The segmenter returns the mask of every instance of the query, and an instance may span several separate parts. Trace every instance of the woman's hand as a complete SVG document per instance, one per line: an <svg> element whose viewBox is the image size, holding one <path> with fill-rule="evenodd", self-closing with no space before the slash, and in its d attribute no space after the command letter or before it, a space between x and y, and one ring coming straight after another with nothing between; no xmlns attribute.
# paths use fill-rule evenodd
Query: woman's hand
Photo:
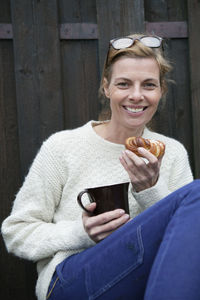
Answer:
<svg viewBox="0 0 200 300"><path fill-rule="evenodd" d="M124 224L129 221L129 215L124 212L125 211L121 209L117 209L112 211L111 211L100 214L96 216L94 216L84 211L82 215L83 223L85 230L91 239L97 243L105 238L118 228ZM92 212L93 212L96 206L96 203L92 203L87 206L87 209Z"/></svg>
<svg viewBox="0 0 200 300"><path fill-rule="evenodd" d="M154 155L147 150L139 146L138 150L142 156L143 157L148 161L146 163L143 159L132 152L128 150L125 150L120 158L120 161L123 166L128 173L133 186L133 189L137 192L139 192L155 185L158 179L159 175L162 158L161 159L157 159Z"/></svg>

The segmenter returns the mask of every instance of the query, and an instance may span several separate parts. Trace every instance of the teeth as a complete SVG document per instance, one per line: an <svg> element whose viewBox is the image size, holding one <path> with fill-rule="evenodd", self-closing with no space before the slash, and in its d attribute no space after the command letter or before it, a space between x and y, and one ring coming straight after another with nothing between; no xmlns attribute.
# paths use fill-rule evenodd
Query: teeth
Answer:
<svg viewBox="0 0 200 300"><path fill-rule="evenodd" d="M134 112L135 113L143 111L143 108L134 108L126 107L126 111L127 110L131 112Z"/></svg>

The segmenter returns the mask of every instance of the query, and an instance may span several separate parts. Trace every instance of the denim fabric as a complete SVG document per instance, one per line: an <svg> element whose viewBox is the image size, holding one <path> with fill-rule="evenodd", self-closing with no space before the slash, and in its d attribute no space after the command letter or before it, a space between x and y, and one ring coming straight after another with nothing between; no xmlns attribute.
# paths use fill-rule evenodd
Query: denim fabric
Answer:
<svg viewBox="0 0 200 300"><path fill-rule="evenodd" d="M200 180L197 180L192 183L176 191L146 210L134 219L117 230L104 240L93 247L70 257L57 266L55 273L49 288L50 293L49 300L65 300L69 299L78 300L92 300L96 299L103 300L127 300L131 299L136 300L200 300L200 260L199 256L200 246Z"/></svg>

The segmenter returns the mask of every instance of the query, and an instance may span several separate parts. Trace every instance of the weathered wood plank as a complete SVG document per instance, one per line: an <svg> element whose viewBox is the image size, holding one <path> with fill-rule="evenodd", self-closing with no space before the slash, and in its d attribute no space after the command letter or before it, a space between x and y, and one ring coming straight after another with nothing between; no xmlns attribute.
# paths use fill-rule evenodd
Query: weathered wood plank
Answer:
<svg viewBox="0 0 200 300"><path fill-rule="evenodd" d="M7 23L9 24L3 23L5 24L0 24L0 39L11 39L13 38L12 25L12 24Z"/></svg>
<svg viewBox="0 0 200 300"><path fill-rule="evenodd" d="M10 23L11 21L10 5L10 1L6 0L1 0L0 13L0 22L3 23Z"/></svg>
<svg viewBox="0 0 200 300"><path fill-rule="evenodd" d="M108 48L108 44L110 39L118 36L122 36L127 35L131 33L138 32L143 32L145 28L144 23L144 5L143 0L134 0L136 1L128 0L96 0L97 10L97 20L99 31L99 51L100 69L102 69L103 64Z"/></svg>
<svg viewBox="0 0 200 300"><path fill-rule="evenodd" d="M60 39L68 40L73 39L98 39L98 28L97 24L93 23L64 23L60 25L60 34L59 32ZM156 34L166 38L184 38L188 37L187 22L183 21L181 22L145 22L145 30L150 33ZM0 39L13 39L12 24L0 24Z"/></svg>
<svg viewBox="0 0 200 300"><path fill-rule="evenodd" d="M12 201L17 188L19 187L20 182L19 173L20 169L19 160L18 134L17 119L17 111L15 93L15 86L14 69L13 62L14 60L13 55L12 42L8 41L0 42L0 146L0 192L1 204L5 205L5 209L10 209L11 201Z"/></svg>
<svg viewBox="0 0 200 300"><path fill-rule="evenodd" d="M189 78L188 49L187 38L175 38L171 39L166 39L165 44L165 55L170 58L170 60L173 64L173 71L170 77L175 81L175 84L169 84L169 91L166 98L166 103L161 110L156 113L154 120L154 130L175 138L182 142L188 150L192 167L193 165L193 149L192 130L191 126L192 122L192 116L190 102L190 83ZM185 11L186 1L177 1L180 5L180 9L177 10L176 2L173 3L168 0L163 1L158 6L156 0L150 0L145 2L145 15L147 18L147 22L169 22L186 20Z"/></svg>
<svg viewBox="0 0 200 300"><path fill-rule="evenodd" d="M168 0L166 1L167 5L168 17L170 21L186 21L188 19L187 12L187 0Z"/></svg>
<svg viewBox="0 0 200 300"><path fill-rule="evenodd" d="M91 119L97 119L99 109L98 92L99 79L98 60L98 40L73 40L62 40L61 45L61 49L63 66L62 70L64 102L65 122L65 128L73 128L81 125ZM91 24L90 27L97 23L96 20L96 5L94 0L85 0L81 1L77 0L73 1L60 0L59 7L60 20L62 24L69 22L74 26L78 24ZM75 36L79 35L78 31Z"/></svg>
<svg viewBox="0 0 200 300"><path fill-rule="evenodd" d="M59 9L60 23L96 23L96 4L94 0L72 0L74 1L66 0L59 0Z"/></svg>
<svg viewBox="0 0 200 300"><path fill-rule="evenodd" d="M0 201L0 224L9 215L15 195L21 183L20 176L19 146L18 141L17 110L15 88L14 59L13 54L13 43L9 40L1 40L0 43ZM22 300L28 299L35 300L34 291L35 280L33 280L34 275L36 279L35 269L30 266L28 273L31 273L32 278L27 285L26 282L27 274L26 270L27 262L18 259L7 253L2 237L0 237L0 252L1 278L0 299L4 299L11 300L11 299ZM10 1L4 0L1 1L0 18L0 22L11 22L10 11Z"/></svg>
<svg viewBox="0 0 200 300"><path fill-rule="evenodd" d="M15 93L14 63L13 52L13 46L11 41L1 41L0 46L0 224L2 224L3 220L9 215L15 195L21 183L19 177L20 169L18 139L17 116L17 111ZM0 239L0 252L1 278L0 299L6 299L11 300L10 294L15 291L15 299L25 298L26 290L21 283L19 274L21 274L21 278L25 277L24 266L22 263L13 265L13 263L16 263L16 259L12 259L11 255L8 254L1 236ZM15 290L16 287L23 287L23 289L20 293ZM15 272L13 272L13 266L15 266ZM13 285L10 284L12 280Z"/></svg>
<svg viewBox="0 0 200 300"><path fill-rule="evenodd" d="M145 12L145 17L146 21L158 22L171 21L186 21L187 19L187 0L164 0L160 1L156 0L144 0Z"/></svg>
<svg viewBox="0 0 200 300"><path fill-rule="evenodd" d="M161 108L156 114L154 120L154 129L159 132L175 138L182 142L185 146L189 153L192 168L194 163L193 160L192 131L192 118L190 101L190 92L188 84L190 80L189 79L189 73L185 70L189 68L188 61L188 47L184 40L180 39L175 39L168 42L168 56L170 60L174 62L173 66L173 70L170 76L175 82L169 84L169 89L164 106L161 99Z"/></svg>
<svg viewBox="0 0 200 300"><path fill-rule="evenodd" d="M53 132L63 128L62 103L61 80L58 24L57 13L57 1L53 0L37 1L11 0L12 8L13 29L14 39L15 67L19 131L20 158L23 177L28 168L43 140Z"/></svg>
<svg viewBox="0 0 200 300"><path fill-rule="evenodd" d="M98 94L98 89L99 79L98 70L97 47L97 41L72 41L64 42L63 40L62 45L63 76L63 84L65 120L65 128L73 128L81 125L91 119L97 119L99 109ZM73 68L71 67L73 64Z"/></svg>
<svg viewBox="0 0 200 300"><path fill-rule="evenodd" d="M192 106L193 126L193 135L195 166L195 177L198 178L200 177L200 161L199 157L200 149L200 61L199 56L200 34L199 36L200 28L200 2L197 0L187 0L188 5L189 39L190 64L191 89L191 102Z"/></svg>
<svg viewBox="0 0 200 300"><path fill-rule="evenodd" d="M98 29L97 24L89 23L65 23L60 25L60 38L63 39L98 39Z"/></svg>
<svg viewBox="0 0 200 300"><path fill-rule="evenodd" d="M148 33L155 34L164 38L184 38L188 37L188 31L187 22L181 21L183 22L146 22L145 25L145 29Z"/></svg>

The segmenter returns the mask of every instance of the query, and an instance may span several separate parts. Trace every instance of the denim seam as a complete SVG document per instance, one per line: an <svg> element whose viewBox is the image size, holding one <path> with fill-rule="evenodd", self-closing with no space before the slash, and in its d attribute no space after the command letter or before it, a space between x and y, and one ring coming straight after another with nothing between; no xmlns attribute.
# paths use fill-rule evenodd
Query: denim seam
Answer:
<svg viewBox="0 0 200 300"><path fill-rule="evenodd" d="M142 225L138 226L137 231L138 242L140 251L139 253L137 262L133 265L127 269L108 283L102 288L98 290L95 294L89 296L89 300L93 300L95 299L105 292L109 289L116 284L126 276L139 265L142 263L143 259L144 252L144 248L142 239L141 230L141 226Z"/></svg>
<svg viewBox="0 0 200 300"><path fill-rule="evenodd" d="M160 263L158 267L154 273L154 278L151 285L151 289L150 287L148 293L148 297L151 296L151 291L152 291L154 287L157 282L158 277L157 273L158 274L161 267L166 256L166 253L168 249L170 246L171 240L172 242L172 238L174 234L174 233L171 228L171 230L170 237L167 245L163 251L162 256L160 260ZM185 198L185 195L181 193L178 193L177 195L177 199L176 206L170 216L170 218L167 226L168 226L171 220L171 219L174 215L176 212L176 215L180 214L180 211L178 209L180 206L180 202L178 205L178 203L183 197L184 196ZM183 201L182 202L183 204ZM166 233L166 230L165 231Z"/></svg>
<svg viewBox="0 0 200 300"><path fill-rule="evenodd" d="M56 280L55 280L53 285L47 296L46 295L46 300L49 299L49 298L51 295L55 287L57 282L59 279L59 277L57 277Z"/></svg>

